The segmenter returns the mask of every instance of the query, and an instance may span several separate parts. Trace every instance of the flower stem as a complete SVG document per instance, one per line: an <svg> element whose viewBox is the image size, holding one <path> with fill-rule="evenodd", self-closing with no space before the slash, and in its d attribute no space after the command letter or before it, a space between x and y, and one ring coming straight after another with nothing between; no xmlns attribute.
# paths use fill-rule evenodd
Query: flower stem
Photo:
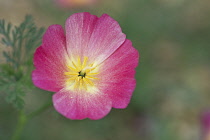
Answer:
<svg viewBox="0 0 210 140"><path fill-rule="evenodd" d="M23 129L28 121L35 117L36 116L40 114L46 110L51 106L52 106L52 102L51 100L45 104L33 112L27 115L22 111L20 111L17 125L13 135L11 139L12 140L19 140L21 136Z"/></svg>
<svg viewBox="0 0 210 140"><path fill-rule="evenodd" d="M45 104L38 109L28 115L27 116L27 117L29 120L40 114L46 110L51 106L52 106L52 101L51 100Z"/></svg>
<svg viewBox="0 0 210 140"><path fill-rule="evenodd" d="M27 121L27 117L26 116L23 112L24 111L20 111L17 125L15 131L11 140L18 140L20 137L23 129Z"/></svg>

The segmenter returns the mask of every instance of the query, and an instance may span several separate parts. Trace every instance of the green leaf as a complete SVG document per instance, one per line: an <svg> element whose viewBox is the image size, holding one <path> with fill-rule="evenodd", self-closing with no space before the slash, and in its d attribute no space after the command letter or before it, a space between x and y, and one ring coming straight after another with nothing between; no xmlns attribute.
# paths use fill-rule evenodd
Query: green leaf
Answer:
<svg viewBox="0 0 210 140"><path fill-rule="evenodd" d="M0 20L0 34L2 35L1 42L4 46L8 48L8 50L3 51L3 55L6 60L7 63L3 64L0 65L0 94L4 94L5 96L5 100L9 103L13 104L15 108L20 109L24 108L24 99L25 93L30 92L34 87L31 81L31 72L33 68L32 58L34 50L41 44L42 36L45 30L44 28L40 28L35 25L33 18L31 15L26 15L24 20L19 26L15 26L10 23L5 22L5 20Z"/></svg>

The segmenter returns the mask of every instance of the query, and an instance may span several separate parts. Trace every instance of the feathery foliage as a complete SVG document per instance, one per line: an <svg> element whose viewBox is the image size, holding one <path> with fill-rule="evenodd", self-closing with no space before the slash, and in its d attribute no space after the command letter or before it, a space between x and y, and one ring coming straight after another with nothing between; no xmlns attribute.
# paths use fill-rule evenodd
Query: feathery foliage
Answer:
<svg viewBox="0 0 210 140"><path fill-rule="evenodd" d="M26 92L32 88L33 88L33 86L31 80L31 72L33 67L32 60L32 55L36 47L38 47L41 43L41 39L44 32L44 28L38 28L35 24L33 19L31 15L26 15L25 20L18 26L14 26L10 23L6 23L5 20L0 20L0 33L2 36L1 42L6 48L4 52L3 50L3 55L6 60L6 64L1 62L0 69L0 88L1 94L5 94L6 96L6 100L8 103L12 103L17 109L22 109L24 105L24 101L23 98Z"/></svg>

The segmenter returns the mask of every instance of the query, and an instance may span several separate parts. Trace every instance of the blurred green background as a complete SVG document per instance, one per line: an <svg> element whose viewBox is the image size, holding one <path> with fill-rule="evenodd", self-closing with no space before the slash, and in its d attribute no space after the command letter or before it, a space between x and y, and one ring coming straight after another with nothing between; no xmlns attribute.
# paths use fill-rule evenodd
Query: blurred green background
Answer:
<svg viewBox="0 0 210 140"><path fill-rule="evenodd" d="M21 140L196 140L200 139L201 133L200 115L206 110L210 109L210 15L210 0L106 0L94 7L68 10L64 10L57 7L52 0L0 0L0 18L17 25L23 21L26 14L31 14L34 18L35 22L37 26L46 28L50 25L55 24L59 24L64 25L66 19L73 13L87 11L99 16L104 13L108 14L120 23L123 31L132 42L134 47L138 49L141 55L140 62L136 72L137 86L130 103L126 109L122 110L113 109L106 117L100 120L94 121L86 119L78 121L68 120L56 112L53 107L40 115L32 119L25 127ZM0 93L0 140L5 140L10 139L11 135L15 128L17 121L18 111L4 100L6 91ZM50 99L53 93L34 88L31 93L27 91L25 98L25 112L32 112ZM0 63L6 63L2 53L0 56ZM0 53L7 48L0 43Z"/></svg>

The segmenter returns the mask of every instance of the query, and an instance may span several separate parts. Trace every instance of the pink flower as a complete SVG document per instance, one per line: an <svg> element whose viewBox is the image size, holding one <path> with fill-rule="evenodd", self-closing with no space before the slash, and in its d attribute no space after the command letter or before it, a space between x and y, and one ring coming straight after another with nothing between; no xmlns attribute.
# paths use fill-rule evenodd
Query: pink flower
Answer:
<svg viewBox="0 0 210 140"><path fill-rule="evenodd" d="M78 7L89 6L95 3L97 1L95 0L56 0L56 3L62 7L67 8Z"/></svg>
<svg viewBox="0 0 210 140"><path fill-rule="evenodd" d="M38 47L34 55L34 65L36 69L33 71L32 76L33 83L38 87L45 90L56 92L53 96L53 103L56 110L67 118L74 119L82 119L87 118L95 120L100 119L109 113L112 107L121 109L126 108L129 103L136 84L135 77L135 69L138 64L139 55L137 50L133 48L131 43L122 32L118 23L108 15L104 13L99 19L97 16L86 13L76 13L68 18L65 25L66 35L61 25L52 25L49 27L44 35L42 45Z"/></svg>

